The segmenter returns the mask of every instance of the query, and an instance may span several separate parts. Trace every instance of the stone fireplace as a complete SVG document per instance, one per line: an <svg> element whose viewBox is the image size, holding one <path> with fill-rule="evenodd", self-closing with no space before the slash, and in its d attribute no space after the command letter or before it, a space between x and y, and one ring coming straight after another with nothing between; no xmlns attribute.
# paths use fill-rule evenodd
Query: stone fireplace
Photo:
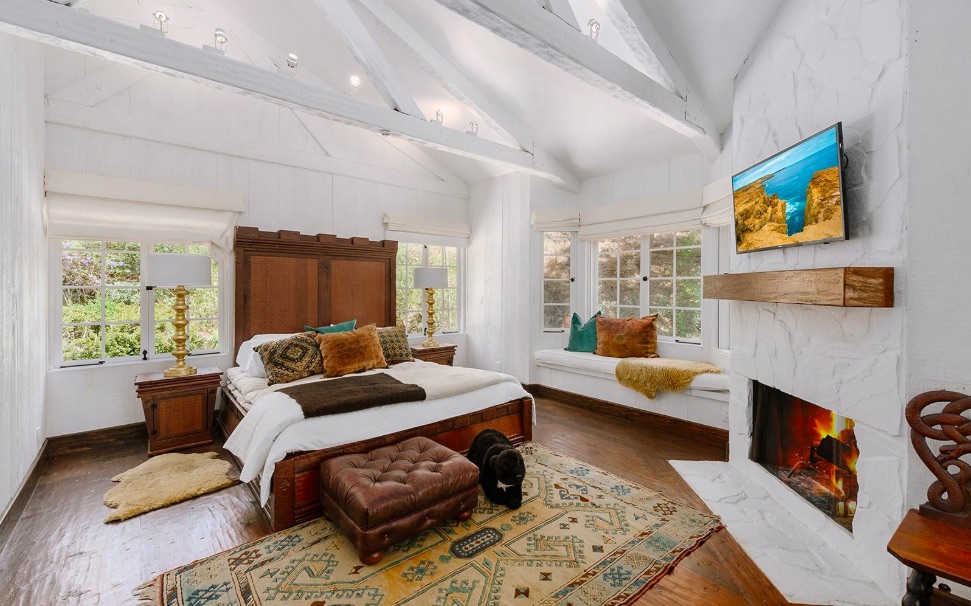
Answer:
<svg viewBox="0 0 971 606"><path fill-rule="evenodd" d="M886 546L904 512L904 474L908 444L901 429L903 405L900 396L898 312L892 309L878 310L840 309L817 306L743 302L732 302L732 370L729 462L674 462L675 467L789 601L799 603L850 605L896 604L903 591L904 570L886 551ZM758 391L779 390L785 414L770 423L800 425L788 446L760 439L758 424L766 422L766 410L756 407ZM842 480L842 495L836 490L811 503L778 476L804 472L799 478L804 487L819 485L830 479ZM822 411L802 407L804 402L816 404ZM768 466L751 458L771 458ZM855 484L846 472L855 470Z"/></svg>

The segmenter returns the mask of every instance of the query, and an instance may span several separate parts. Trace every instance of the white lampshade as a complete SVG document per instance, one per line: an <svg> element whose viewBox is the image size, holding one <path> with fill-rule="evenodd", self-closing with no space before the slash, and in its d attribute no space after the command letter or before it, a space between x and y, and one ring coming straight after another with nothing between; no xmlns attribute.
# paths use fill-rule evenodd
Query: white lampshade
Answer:
<svg viewBox="0 0 971 606"><path fill-rule="evenodd" d="M203 255L173 254L151 254L146 256L146 270L143 282L148 286L159 287L171 287L180 286L190 287L211 286L211 258Z"/></svg>
<svg viewBox="0 0 971 606"><path fill-rule="evenodd" d="M448 287L448 273L446 268L442 267L432 267L430 268L415 268L414 273L413 287L418 288L429 288L436 289Z"/></svg>

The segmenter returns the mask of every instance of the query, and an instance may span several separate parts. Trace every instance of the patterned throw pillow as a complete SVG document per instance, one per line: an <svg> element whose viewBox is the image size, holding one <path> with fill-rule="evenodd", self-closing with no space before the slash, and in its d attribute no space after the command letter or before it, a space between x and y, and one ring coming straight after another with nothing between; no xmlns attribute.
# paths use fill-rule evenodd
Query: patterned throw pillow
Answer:
<svg viewBox="0 0 971 606"><path fill-rule="evenodd" d="M266 370L266 374L269 384L285 383L323 372L323 360L317 342L311 334L301 333L291 337L258 345L254 350L260 357Z"/></svg>
<svg viewBox="0 0 971 606"><path fill-rule="evenodd" d="M378 328L377 331L383 354L388 365L403 362L415 361L412 353L404 327L394 326L395 327Z"/></svg>
<svg viewBox="0 0 971 606"><path fill-rule="evenodd" d="M375 325L370 324L352 331L316 335L316 340L319 344L319 349L325 361L325 376L329 378L342 376L346 374L379 368L384 368L388 366L385 360Z"/></svg>
<svg viewBox="0 0 971 606"><path fill-rule="evenodd" d="M655 321L658 315L654 314L640 318L633 318L621 319L596 317L597 337L597 348L594 353L602 356L619 358L634 357L652 358L659 357L656 351L657 340Z"/></svg>

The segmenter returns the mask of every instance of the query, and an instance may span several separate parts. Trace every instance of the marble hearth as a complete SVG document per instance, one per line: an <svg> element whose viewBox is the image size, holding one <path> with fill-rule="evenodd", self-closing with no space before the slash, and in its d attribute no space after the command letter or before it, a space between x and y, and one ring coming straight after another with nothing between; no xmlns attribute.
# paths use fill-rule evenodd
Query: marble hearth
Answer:
<svg viewBox="0 0 971 606"><path fill-rule="evenodd" d="M730 462L672 462L675 468L715 514L721 517L728 530L766 575L790 602L844 606L887 606L899 603L901 569L886 552L886 544L896 525L903 507L903 496L900 484L900 467L904 462L896 455L897 437L872 426L880 411L843 406L837 402L825 407L844 415L849 407L855 409L860 456L857 464L859 495L852 533L807 501L763 467L748 458L752 439L752 415L753 379L737 374L733 377L731 407L735 424L732 431Z"/></svg>

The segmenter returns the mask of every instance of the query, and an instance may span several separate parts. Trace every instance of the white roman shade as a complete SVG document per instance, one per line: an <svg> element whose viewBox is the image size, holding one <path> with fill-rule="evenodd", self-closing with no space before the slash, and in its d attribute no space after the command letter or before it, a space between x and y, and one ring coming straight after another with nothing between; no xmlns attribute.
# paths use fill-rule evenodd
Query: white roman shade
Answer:
<svg viewBox="0 0 971 606"><path fill-rule="evenodd" d="M636 202L612 205L580 211L579 237L583 240L593 240L676 230L697 228L701 225L702 205L702 191L698 189L653 198Z"/></svg>
<svg viewBox="0 0 971 606"><path fill-rule="evenodd" d="M184 243L207 242L214 257L223 257L232 252L235 226L239 213L245 211L241 194L65 171L47 170L45 176L45 224L48 238L57 239L88 239Z"/></svg>
<svg viewBox="0 0 971 606"><path fill-rule="evenodd" d="M701 218L702 225L708 227L721 227L730 225L732 220L733 200L732 182L731 177L724 177L705 186L702 193L704 206Z"/></svg>
<svg viewBox="0 0 971 606"><path fill-rule="evenodd" d="M446 246L467 247L471 232L470 223L449 221L438 219L428 219L411 216L396 215L392 216L386 214L383 219L386 226L386 238L397 241Z"/></svg>
<svg viewBox="0 0 971 606"><path fill-rule="evenodd" d="M532 229L536 231L578 231L580 227L580 212L576 210L548 209L540 209L532 211L531 223Z"/></svg>

